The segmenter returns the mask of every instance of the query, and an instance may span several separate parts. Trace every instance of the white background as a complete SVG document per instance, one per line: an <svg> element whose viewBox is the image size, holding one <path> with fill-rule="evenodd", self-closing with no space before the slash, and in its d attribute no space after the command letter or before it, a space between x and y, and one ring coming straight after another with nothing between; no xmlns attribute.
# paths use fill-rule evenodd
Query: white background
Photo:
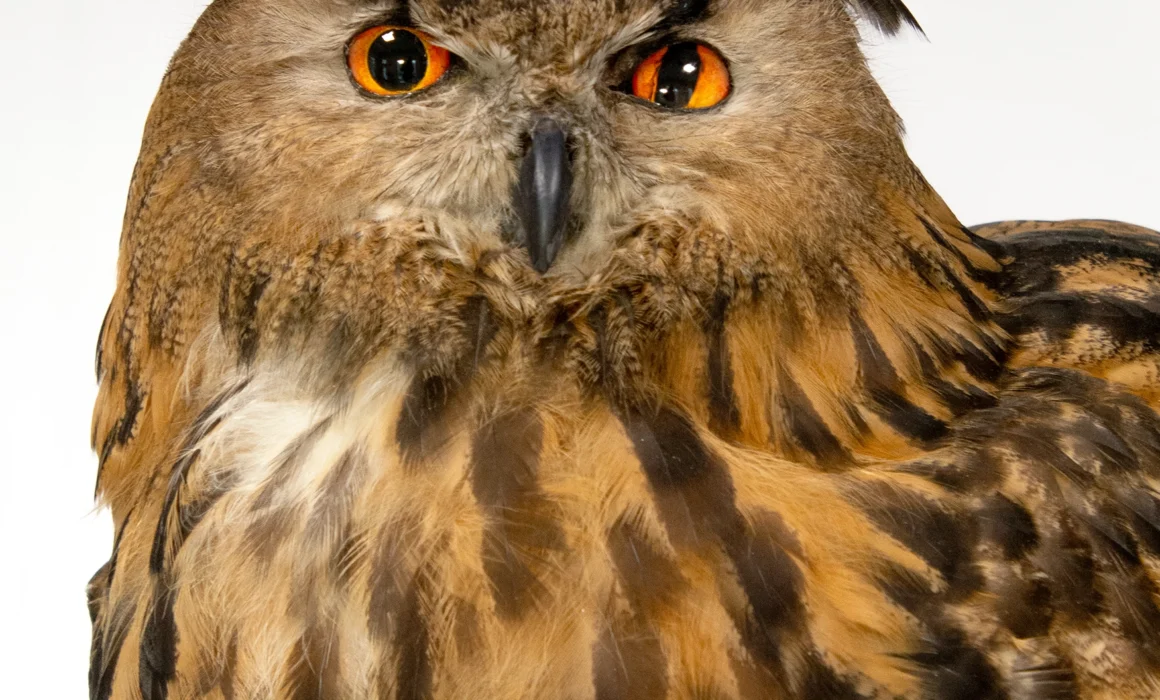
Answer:
<svg viewBox="0 0 1160 700"><path fill-rule="evenodd" d="M89 416L95 393L92 358L98 328L112 292L122 209L145 115L170 54L199 13L204 0L5 0L0 13L0 65L3 71L0 116L0 410L0 677L6 698L84 698L89 635L83 585L109 554L111 535L106 516L93 513L92 495L95 461L88 448ZM965 223L1007 218L1105 217L1160 228L1160 65L1154 45L1160 7L1156 0L909 0L930 41L911 34L890 41L870 35L872 61L907 124L912 157Z"/></svg>

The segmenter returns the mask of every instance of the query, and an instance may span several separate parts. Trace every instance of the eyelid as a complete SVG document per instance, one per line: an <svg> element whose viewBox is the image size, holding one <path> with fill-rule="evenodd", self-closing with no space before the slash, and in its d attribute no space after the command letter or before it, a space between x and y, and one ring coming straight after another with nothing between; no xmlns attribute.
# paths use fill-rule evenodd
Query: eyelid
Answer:
<svg viewBox="0 0 1160 700"><path fill-rule="evenodd" d="M700 43L704 40L680 28L672 28L656 33L644 34L635 42L617 52L609 62L610 66L609 71L615 78L612 84L621 85L631 80L632 73L639 64L657 51L667 46L678 43L689 42Z"/></svg>

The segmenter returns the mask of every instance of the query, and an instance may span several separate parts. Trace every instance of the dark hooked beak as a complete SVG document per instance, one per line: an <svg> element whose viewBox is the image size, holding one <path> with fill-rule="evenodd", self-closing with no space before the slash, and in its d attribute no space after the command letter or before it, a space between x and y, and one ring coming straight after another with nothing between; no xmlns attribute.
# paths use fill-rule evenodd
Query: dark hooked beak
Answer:
<svg viewBox="0 0 1160 700"><path fill-rule="evenodd" d="M533 267L542 274L550 268L563 245L569 214L572 184L572 165L565 130L552 118L540 118L533 127L529 147L523 158L515 204L524 232L525 242Z"/></svg>

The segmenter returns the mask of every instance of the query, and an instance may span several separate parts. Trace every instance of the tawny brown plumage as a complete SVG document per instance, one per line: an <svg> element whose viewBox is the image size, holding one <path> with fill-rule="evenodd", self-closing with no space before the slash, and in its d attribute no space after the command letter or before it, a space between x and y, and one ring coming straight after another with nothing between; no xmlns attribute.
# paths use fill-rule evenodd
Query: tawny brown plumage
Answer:
<svg viewBox="0 0 1160 700"><path fill-rule="evenodd" d="M1160 696L1160 234L1114 222L1017 222L965 229L905 156L897 119L864 65L850 9L891 30L913 20L899 1L771 0L537 2L532 0L216 0L174 59L150 119L127 207L117 293L101 333L93 440L100 457L99 493L118 523L114 555L89 586L94 622L92 698L496 698L648 698L1146 700ZM524 137L544 113L566 126L574 172L568 242L546 274L537 273L511 220ZM362 28L387 23L417 26L461 59L448 78L421 95L380 99L362 94L347 75L346 45ZM710 43L729 62L733 95L710 111L665 111L613 90L662 35Z"/></svg>

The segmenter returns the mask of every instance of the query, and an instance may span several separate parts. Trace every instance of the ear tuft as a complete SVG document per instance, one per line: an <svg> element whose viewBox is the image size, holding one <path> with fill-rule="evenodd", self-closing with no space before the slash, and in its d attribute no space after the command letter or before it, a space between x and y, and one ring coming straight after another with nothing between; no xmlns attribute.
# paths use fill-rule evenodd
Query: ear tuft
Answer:
<svg viewBox="0 0 1160 700"><path fill-rule="evenodd" d="M886 35L896 35L904 25L907 25L922 33L923 31L917 20L901 0L847 0L858 14L872 23Z"/></svg>

